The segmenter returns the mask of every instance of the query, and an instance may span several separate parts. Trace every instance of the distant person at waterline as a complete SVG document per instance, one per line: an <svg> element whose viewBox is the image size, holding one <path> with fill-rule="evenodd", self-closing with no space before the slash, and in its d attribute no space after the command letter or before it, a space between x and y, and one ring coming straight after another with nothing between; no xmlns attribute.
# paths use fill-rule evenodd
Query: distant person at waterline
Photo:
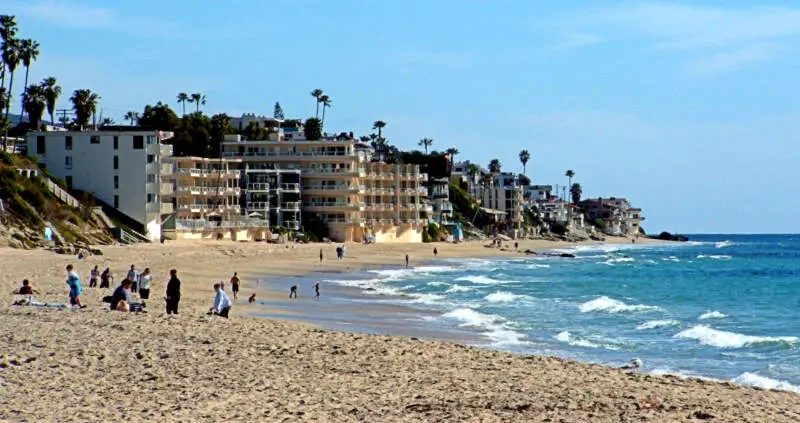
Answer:
<svg viewBox="0 0 800 423"><path fill-rule="evenodd" d="M405 266L408 267L409 265L409 256L407 253L405 256Z"/></svg>
<svg viewBox="0 0 800 423"><path fill-rule="evenodd" d="M315 294L315 298L318 300L320 297L320 283L321 282L317 281L314 286Z"/></svg>
<svg viewBox="0 0 800 423"><path fill-rule="evenodd" d="M238 295L239 289L240 280L237 272L234 272L234 273L230 280L230 284L232 285L232 290L234 298L234 300L238 299Z"/></svg>
<svg viewBox="0 0 800 423"><path fill-rule="evenodd" d="M297 296L298 287L297 285L293 285L292 287L291 285L289 297L290 299L295 298L296 300Z"/></svg>
<svg viewBox="0 0 800 423"><path fill-rule="evenodd" d="M435 257L438 256L438 252L437 248L434 248L433 251L433 253Z"/></svg>

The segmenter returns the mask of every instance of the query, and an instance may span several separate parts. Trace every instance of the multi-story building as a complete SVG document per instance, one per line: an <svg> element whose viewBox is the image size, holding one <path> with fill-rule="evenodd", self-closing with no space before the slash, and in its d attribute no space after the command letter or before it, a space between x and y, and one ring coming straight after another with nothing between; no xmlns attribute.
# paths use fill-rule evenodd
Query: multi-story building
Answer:
<svg viewBox="0 0 800 423"><path fill-rule="evenodd" d="M607 198L587 199L582 202L583 207L586 209L588 218L593 221L598 220L602 221L605 226L604 230L607 234L614 235L635 235L639 233L640 229L640 223L645 219L641 213L641 209L631 207L628 199L611 197Z"/></svg>
<svg viewBox="0 0 800 423"><path fill-rule="evenodd" d="M429 190L428 194L432 205L432 218L434 221L442 224L447 223L453 212L453 207L449 199L449 180L446 178L438 178L429 181Z"/></svg>
<svg viewBox="0 0 800 423"><path fill-rule="evenodd" d="M525 198L531 201L536 202L534 201L549 200L552 196L553 186L549 185L529 185L524 187L524 194Z"/></svg>
<svg viewBox="0 0 800 423"><path fill-rule="evenodd" d="M173 212L172 204L161 202L161 194L170 187L162 187L161 180L162 173L171 171L171 166L162 166L162 158L172 157L172 146L161 144L163 140L171 138L171 133L133 128L129 130L105 131L32 131L27 134L28 155L37 159L41 167L46 168L49 174L64 180L69 188L86 192L137 223L138 227L132 228L141 232L151 240L161 239L161 225L164 217Z"/></svg>
<svg viewBox="0 0 800 423"><path fill-rule="evenodd" d="M523 220L523 188L519 183L518 175L511 173L501 173L494 175L491 184L479 186L480 197L485 208L499 210L505 212L507 222L512 224L515 229L519 228Z"/></svg>
<svg viewBox="0 0 800 423"><path fill-rule="evenodd" d="M244 185L245 194L244 211L249 216L259 218L267 218L272 226L276 226L294 230L301 229L301 173L299 169L276 169L271 164L257 163L246 163L244 171Z"/></svg>
<svg viewBox="0 0 800 423"><path fill-rule="evenodd" d="M428 192L420 185L426 178L415 165L391 165L371 162L371 149L348 136L342 136L311 141L305 140L301 131L293 129L288 133L278 125L277 130L270 133L270 140L245 140L240 136L226 136L222 146L224 158L241 158L246 169L272 169L280 172L299 171L302 177L301 204L304 222L322 221L326 224L330 237L340 242L373 240L377 242L421 242L427 211L422 201ZM255 193L247 187L246 196L255 202Z"/></svg>
<svg viewBox="0 0 800 423"><path fill-rule="evenodd" d="M162 175L162 187L166 186L162 193L162 202L170 202L175 212L170 218L164 221L164 233L166 238L175 239L224 239L241 240L264 239L269 229L269 220L263 216L243 216L240 200L242 195L241 182L242 160L193 157L173 157L165 161L172 167L171 173Z"/></svg>

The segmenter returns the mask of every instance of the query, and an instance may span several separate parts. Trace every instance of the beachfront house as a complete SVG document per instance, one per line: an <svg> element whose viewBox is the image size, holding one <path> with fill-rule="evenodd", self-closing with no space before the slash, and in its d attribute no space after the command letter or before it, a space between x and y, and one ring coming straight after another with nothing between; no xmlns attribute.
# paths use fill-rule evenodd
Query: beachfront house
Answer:
<svg viewBox="0 0 800 423"><path fill-rule="evenodd" d="M316 140L307 140L301 126L289 125L278 119L267 119L268 140L249 140L239 135L226 135L222 144L222 157L241 159L246 173L259 169L299 172L298 182L302 177L302 188L299 194L302 220L306 222L321 222L326 226L330 238L342 242L421 242L428 211L424 202L428 192L422 185L428 178L416 165L398 165L372 162L372 150L368 145L358 142L350 133ZM254 192L246 187L246 196L253 198Z"/></svg>
<svg viewBox="0 0 800 423"><path fill-rule="evenodd" d="M172 146L161 143L172 137L173 133L136 128L118 127L114 130L86 131L32 131L27 134L27 154L35 159L51 175L65 181L68 189L85 191L129 219L132 229L141 233L151 240L159 240L161 236L161 222L173 212L172 203L161 201L161 195L172 187L161 185L162 173L171 171L171 166L163 164L163 159L172 156Z"/></svg>
<svg viewBox="0 0 800 423"><path fill-rule="evenodd" d="M612 197L606 198L587 199L581 202L581 206L586 212L587 217L592 221L600 225L602 229L606 234L613 235L637 235L640 231L640 224L645 218L642 216L641 209L631 207L630 202L624 198L619 198Z"/></svg>
<svg viewBox="0 0 800 423"><path fill-rule="evenodd" d="M523 188L519 182L519 176L514 173L503 172L493 175L492 179L490 184L478 185L476 189L482 202L483 207L504 212L506 216L506 221L515 232L520 228L523 220Z"/></svg>
<svg viewBox="0 0 800 423"><path fill-rule="evenodd" d="M432 207L432 220L441 224L446 224L453 213L453 208L449 198L449 180L445 178L430 179L428 190L428 197L430 200Z"/></svg>

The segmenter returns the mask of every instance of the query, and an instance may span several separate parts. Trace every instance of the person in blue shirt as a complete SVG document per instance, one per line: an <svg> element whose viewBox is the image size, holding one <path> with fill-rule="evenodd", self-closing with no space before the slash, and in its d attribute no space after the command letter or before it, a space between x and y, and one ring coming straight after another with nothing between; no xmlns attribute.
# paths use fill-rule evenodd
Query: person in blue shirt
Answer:
<svg viewBox="0 0 800 423"><path fill-rule="evenodd" d="M221 286L222 285L218 283L213 285L216 292L214 306L210 309L209 314L213 314L218 315L225 318L228 318L230 310L232 306L232 302Z"/></svg>
<svg viewBox="0 0 800 423"><path fill-rule="evenodd" d="M126 278L115 290L112 295L110 307L111 310L117 310L119 305L121 301L124 301L126 305L131 303L131 292L130 290L133 282Z"/></svg>
<svg viewBox="0 0 800 423"><path fill-rule="evenodd" d="M68 274L67 283L70 289L69 294L69 304L73 307L86 308L86 306L80 304L80 295L82 291L82 287L78 273L74 269L73 265L70 264L65 267Z"/></svg>

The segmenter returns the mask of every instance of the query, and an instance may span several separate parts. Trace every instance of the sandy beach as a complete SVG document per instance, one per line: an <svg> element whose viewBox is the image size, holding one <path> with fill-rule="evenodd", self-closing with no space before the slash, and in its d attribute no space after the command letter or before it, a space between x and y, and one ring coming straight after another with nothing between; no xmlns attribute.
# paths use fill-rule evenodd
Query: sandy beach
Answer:
<svg viewBox="0 0 800 423"><path fill-rule="evenodd" d="M442 258L518 255L484 247L482 243L348 245L346 260L336 261L334 244L283 245L221 242L173 242L165 244L102 247L105 254L80 260L40 250L0 249L0 299L0 378L4 395L0 396L1 421L315 421L326 422L487 421L617 422L650 421L787 422L800 420L797 394L668 376L655 376L552 358L505 353L448 342L409 337L356 334L330 331L290 321L248 317L258 308L246 304L246 297L234 306L231 320L205 315L213 300L212 281L228 280L235 270L243 280L243 295L256 290L256 279L271 275L303 275L315 272L350 272L368 268L403 265L407 253L412 265L433 259L434 245ZM101 299L112 290L88 288L89 269L111 267L118 282L131 264L154 271L153 290L147 314L109 312ZM64 266L74 263L84 282L82 301L88 308L73 310L10 306L22 279L29 278L41 301L67 302ZM179 316L166 316L162 299L170 268L176 268L183 285ZM544 250L568 245L545 241L520 241L520 249ZM260 299L282 300L287 293L259 291ZM326 258L318 261L321 247Z"/></svg>

